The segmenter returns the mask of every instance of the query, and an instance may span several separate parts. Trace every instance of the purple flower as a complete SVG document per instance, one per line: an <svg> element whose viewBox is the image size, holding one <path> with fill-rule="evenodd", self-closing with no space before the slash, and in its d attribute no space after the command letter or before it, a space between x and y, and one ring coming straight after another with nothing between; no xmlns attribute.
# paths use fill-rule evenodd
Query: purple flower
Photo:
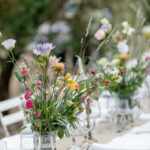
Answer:
<svg viewBox="0 0 150 150"><path fill-rule="evenodd" d="M48 55L51 51L54 47L55 48L56 47L52 45L54 44L50 43L42 43L44 44L39 44L37 45L35 50L33 50L33 53L37 55L41 55L39 56L44 55Z"/></svg>
<svg viewBox="0 0 150 150"><path fill-rule="evenodd" d="M110 24L103 24L101 27L102 30L106 33L112 30L112 25Z"/></svg>

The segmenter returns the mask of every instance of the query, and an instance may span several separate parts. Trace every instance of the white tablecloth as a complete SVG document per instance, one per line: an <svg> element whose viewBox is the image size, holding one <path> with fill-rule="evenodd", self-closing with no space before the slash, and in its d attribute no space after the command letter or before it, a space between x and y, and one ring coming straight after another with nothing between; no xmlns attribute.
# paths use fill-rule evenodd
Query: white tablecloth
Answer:
<svg viewBox="0 0 150 150"><path fill-rule="evenodd" d="M146 123L138 127L135 127L126 134L124 136L118 137L114 139L110 142L107 144L93 144L92 147L93 150L100 150L101 147L104 147L105 150L105 147L110 148L109 150L126 150L124 149L130 150L134 149L135 150L150 150L150 121L147 121ZM20 135L16 135L14 136L8 137L1 140L1 141L5 141L7 142L7 146L8 150L20 150ZM148 115L146 115L146 118L144 114L142 115L145 117L142 117L147 119L145 120L150 120L150 114L148 118ZM102 148L101 150L103 150Z"/></svg>

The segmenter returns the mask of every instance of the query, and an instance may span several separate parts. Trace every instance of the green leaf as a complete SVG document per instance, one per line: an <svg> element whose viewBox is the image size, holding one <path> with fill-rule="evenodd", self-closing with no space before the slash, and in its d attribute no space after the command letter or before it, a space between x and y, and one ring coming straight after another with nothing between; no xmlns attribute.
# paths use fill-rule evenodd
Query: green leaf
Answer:
<svg viewBox="0 0 150 150"><path fill-rule="evenodd" d="M63 130L59 130L58 133L57 133L59 138L62 139L64 135L64 131Z"/></svg>
<svg viewBox="0 0 150 150"><path fill-rule="evenodd" d="M16 77L19 81L20 83L22 81L22 77L18 72L14 72L14 73Z"/></svg>
<svg viewBox="0 0 150 150"><path fill-rule="evenodd" d="M23 130L27 128L27 126L24 126L20 128L17 132L18 133L22 132Z"/></svg>
<svg viewBox="0 0 150 150"><path fill-rule="evenodd" d="M36 85L36 83L32 83L31 87L33 90Z"/></svg>
<svg viewBox="0 0 150 150"><path fill-rule="evenodd" d="M87 90L89 90L89 82L87 82L86 87Z"/></svg>
<svg viewBox="0 0 150 150"><path fill-rule="evenodd" d="M94 95L91 95L92 99L96 100L97 102L99 98L99 97Z"/></svg>

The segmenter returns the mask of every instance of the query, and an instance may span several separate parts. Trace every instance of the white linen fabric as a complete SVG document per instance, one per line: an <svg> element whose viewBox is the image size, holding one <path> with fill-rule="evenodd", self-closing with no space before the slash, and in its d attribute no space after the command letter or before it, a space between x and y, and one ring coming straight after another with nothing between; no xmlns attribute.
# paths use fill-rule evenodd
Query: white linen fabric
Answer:
<svg viewBox="0 0 150 150"><path fill-rule="evenodd" d="M91 145L91 150L150 150L150 121L148 121L148 122L138 127L135 127L126 134L124 136L118 137L114 139L110 142L107 144L99 144L95 143ZM2 139L1 141L6 141L7 143L7 150L20 150L20 134L16 135ZM21 134L28 134L32 132L28 129ZM147 118L146 116L148 116L147 113L144 117L144 114L143 113L143 118Z"/></svg>

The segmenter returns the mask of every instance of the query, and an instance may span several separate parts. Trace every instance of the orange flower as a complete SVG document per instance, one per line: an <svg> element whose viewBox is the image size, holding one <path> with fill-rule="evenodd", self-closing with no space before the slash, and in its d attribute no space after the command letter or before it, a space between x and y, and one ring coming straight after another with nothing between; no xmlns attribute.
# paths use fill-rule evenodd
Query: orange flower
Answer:
<svg viewBox="0 0 150 150"><path fill-rule="evenodd" d="M119 36L118 37L118 41L123 41L123 37L121 35Z"/></svg>
<svg viewBox="0 0 150 150"><path fill-rule="evenodd" d="M56 62L57 63L53 64L52 68L59 72L63 71L64 69L64 63Z"/></svg>
<svg viewBox="0 0 150 150"><path fill-rule="evenodd" d="M128 57L128 55L126 54L118 54L117 57L118 58L121 60L125 61Z"/></svg>

